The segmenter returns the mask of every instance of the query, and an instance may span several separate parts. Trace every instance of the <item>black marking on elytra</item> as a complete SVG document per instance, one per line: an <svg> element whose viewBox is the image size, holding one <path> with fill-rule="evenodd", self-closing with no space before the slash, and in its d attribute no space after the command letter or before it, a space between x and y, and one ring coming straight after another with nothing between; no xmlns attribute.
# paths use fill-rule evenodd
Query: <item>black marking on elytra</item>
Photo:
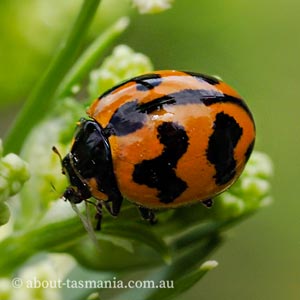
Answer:
<svg viewBox="0 0 300 300"><path fill-rule="evenodd" d="M108 95L114 91L115 90L132 81L132 79L129 80L123 81L122 81L118 84L107 90L98 97L98 101L99 100L104 97Z"/></svg>
<svg viewBox="0 0 300 300"><path fill-rule="evenodd" d="M162 96L146 103L139 103L139 110L147 113L151 113L164 105L169 105L171 104L176 105L203 104L209 106L218 103L231 103L240 107L247 113L253 121L252 115L249 109L245 103L242 99L231 96L224 94L220 91L212 89L200 89L196 90L190 89L184 89L177 92Z"/></svg>
<svg viewBox="0 0 300 300"><path fill-rule="evenodd" d="M147 115L139 111L138 100L133 100L135 101L127 102L121 106L116 110L112 116L106 129L105 130L109 130L111 134L119 136L123 136L134 132L143 127L146 120Z"/></svg>
<svg viewBox="0 0 300 300"><path fill-rule="evenodd" d="M213 128L214 130L212 134L209 139L208 147L206 152L207 158L215 167L216 173L214 176L216 184L221 185L228 183L235 176L236 172L236 162L234 158L234 151L237 144L242 134L243 130L235 120L234 118L228 115L223 112L221 112L216 115Z"/></svg>
<svg viewBox="0 0 300 300"><path fill-rule="evenodd" d="M223 97L219 97L213 98L204 99L203 102L207 107L216 103L229 103L234 104L242 108L248 115L253 122L254 122L254 120L251 112L248 107L242 99L231 96L224 94Z"/></svg>
<svg viewBox="0 0 300 300"><path fill-rule="evenodd" d="M245 161L247 162L249 159L254 147L255 141L256 140L253 140L248 147L245 153Z"/></svg>
<svg viewBox="0 0 300 300"><path fill-rule="evenodd" d="M150 90L161 84L163 80L160 74L151 73L149 74L142 75L133 79L132 81L136 82L137 86L136 85L137 90L141 91L145 91Z"/></svg>
<svg viewBox="0 0 300 300"><path fill-rule="evenodd" d="M183 72L192 76L201 81L204 81L212 85L215 85L220 83L220 81L216 78L212 76L207 75L194 72L189 71L185 71Z"/></svg>
<svg viewBox="0 0 300 300"><path fill-rule="evenodd" d="M150 114L158 110L162 109L164 105L177 105L202 104L209 106L218 103L232 103L239 106L248 113L249 117L253 119L250 111L246 105L241 99L230 96L213 89L211 90L201 89L197 90L185 89L178 92L162 96L146 103L138 103L138 99L125 103L114 112L105 131L118 136L123 136L134 132L143 127L147 119L146 114Z"/></svg>
<svg viewBox="0 0 300 300"><path fill-rule="evenodd" d="M176 175L176 168L178 160L180 159L187 150L188 146L188 137L183 127L173 122L165 122L157 127L158 133L157 137L164 148L161 155L153 159L147 160L143 160L142 162L135 165L132 177L134 182L143 185L145 185L151 188L156 188L158 191L158 197L162 203L171 203L186 190L187 186L186 182L184 181Z"/></svg>
<svg viewBox="0 0 300 300"><path fill-rule="evenodd" d="M163 107L163 105L172 105L172 104L176 105L199 104L203 104L203 100L211 98L221 97L223 94L219 92L217 94L215 90L207 90L203 89L199 90L185 89L178 92L169 94L155 99L146 103L139 103L139 109L141 112L145 112L149 114Z"/></svg>
<svg viewBox="0 0 300 300"><path fill-rule="evenodd" d="M149 81L148 87L150 87L150 85L154 87L160 84L161 82L161 77L159 74L153 73L150 73L134 77L130 79L123 81L118 84L107 90L97 98L100 99L106 96L115 90L121 87L126 84L131 82L140 83L146 81L146 83L143 85L147 85L147 80Z"/></svg>
<svg viewBox="0 0 300 300"><path fill-rule="evenodd" d="M225 103L232 103L241 107L248 113L249 117L253 120L253 117L249 109L242 99L238 98L228 95L224 94L220 91L213 89L199 89L197 90L185 89L174 93L157 98L147 103L138 105L141 107L141 111L144 112L150 113L161 107L164 104L179 104L202 103L208 106L213 104L222 102ZM99 98L100 99L106 96L115 90L130 82L134 82L137 83L137 90L148 90L152 89L160 84L163 80L167 80L168 77L161 77L161 75L156 73L150 73L144 75L138 76L128 80L124 81L108 90L102 94ZM220 81L214 77L203 74L199 74L194 72L183 72L203 81L204 81L212 85L217 85Z"/></svg>
<svg viewBox="0 0 300 300"><path fill-rule="evenodd" d="M140 112L149 114L153 112L163 108L163 105L177 104L176 101L176 99L171 95L166 95L159 98L157 98L149 102L145 103L140 103L139 106L139 110Z"/></svg>

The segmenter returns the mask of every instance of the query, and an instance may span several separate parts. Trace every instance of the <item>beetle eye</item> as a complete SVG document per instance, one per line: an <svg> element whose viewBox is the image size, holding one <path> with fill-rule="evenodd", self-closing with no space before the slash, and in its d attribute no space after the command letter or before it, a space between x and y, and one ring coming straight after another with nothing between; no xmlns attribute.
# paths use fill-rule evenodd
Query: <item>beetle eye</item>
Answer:
<svg viewBox="0 0 300 300"><path fill-rule="evenodd" d="M74 189L72 187L68 187L64 193L63 196L67 199L69 200L70 196L71 198L74 193Z"/></svg>

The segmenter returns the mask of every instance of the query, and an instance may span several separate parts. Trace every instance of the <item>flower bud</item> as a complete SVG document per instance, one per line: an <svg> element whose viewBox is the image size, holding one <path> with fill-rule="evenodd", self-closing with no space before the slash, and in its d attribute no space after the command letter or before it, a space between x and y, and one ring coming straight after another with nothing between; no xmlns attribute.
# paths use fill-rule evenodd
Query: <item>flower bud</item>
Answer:
<svg viewBox="0 0 300 300"><path fill-rule="evenodd" d="M0 202L0 226L5 224L9 221L10 215L10 211L8 207L5 202Z"/></svg>
<svg viewBox="0 0 300 300"><path fill-rule="evenodd" d="M7 156L2 157L3 151L2 142L0 139L0 226L8 222L10 216L10 212L8 207L5 202L12 196L18 193L21 189L23 185L30 177L29 172L28 164L24 161L18 156L12 153L5 155Z"/></svg>
<svg viewBox="0 0 300 300"><path fill-rule="evenodd" d="M133 0L133 4L138 10L141 14L150 14L159 13L170 8L173 1L174 0Z"/></svg>

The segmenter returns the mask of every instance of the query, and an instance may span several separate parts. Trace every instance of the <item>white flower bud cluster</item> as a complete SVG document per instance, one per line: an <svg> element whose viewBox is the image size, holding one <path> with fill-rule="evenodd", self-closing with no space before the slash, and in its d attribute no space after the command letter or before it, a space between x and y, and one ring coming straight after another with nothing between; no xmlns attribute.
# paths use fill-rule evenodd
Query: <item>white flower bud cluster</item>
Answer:
<svg viewBox="0 0 300 300"><path fill-rule="evenodd" d="M238 180L228 191L221 194L215 202L216 206L216 217L222 219L228 219L228 218L241 216L252 212L259 208L270 204L271 200L270 192L271 188L270 180L273 174L273 166L270 158L265 154L254 150L241 176Z"/></svg>
<svg viewBox="0 0 300 300"><path fill-rule="evenodd" d="M8 221L10 214L8 208L5 203L8 198L18 193L21 189L23 185L30 177L29 172L28 164L24 161L18 156L12 153L7 154L3 158L3 149L2 142L0 139L0 225L4 224Z"/></svg>
<svg viewBox="0 0 300 300"><path fill-rule="evenodd" d="M159 13L170 8L173 1L174 0L132 0L133 4L138 10L141 14L150 14Z"/></svg>

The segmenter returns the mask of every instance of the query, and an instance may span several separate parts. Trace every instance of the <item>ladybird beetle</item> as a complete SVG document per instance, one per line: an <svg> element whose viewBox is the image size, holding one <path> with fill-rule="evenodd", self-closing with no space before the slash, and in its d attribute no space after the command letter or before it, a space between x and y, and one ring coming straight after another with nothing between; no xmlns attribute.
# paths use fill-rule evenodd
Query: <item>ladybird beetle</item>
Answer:
<svg viewBox="0 0 300 300"><path fill-rule="evenodd" d="M63 173L67 175L70 185L63 194L64 199L76 204L93 196L97 201L98 228L100 228L102 203L114 217L118 215L124 198L139 206L142 217L154 223L155 219L153 210L164 208L174 208L201 201L208 206L212 203L211 199L231 186L241 174L252 151L255 139L255 124L250 110L237 92L224 82L211 76L190 72L164 70L142 75L126 81L110 89L93 102L87 112L89 117L80 120L70 152L62 160Z"/></svg>

